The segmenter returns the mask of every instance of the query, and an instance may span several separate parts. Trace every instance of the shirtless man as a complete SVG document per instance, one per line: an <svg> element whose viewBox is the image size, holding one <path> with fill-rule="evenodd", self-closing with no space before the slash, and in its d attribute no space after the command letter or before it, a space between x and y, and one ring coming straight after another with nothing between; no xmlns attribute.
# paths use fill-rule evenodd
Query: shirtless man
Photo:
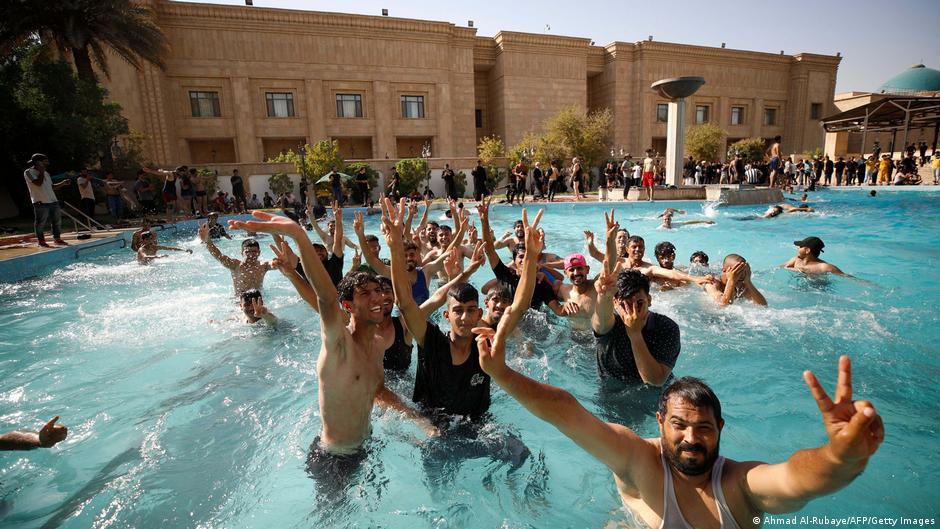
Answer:
<svg viewBox="0 0 940 529"><path fill-rule="evenodd" d="M707 282L713 281L713 278L706 276L693 276L679 269L675 268L676 248L671 242L664 241L657 244L653 251L659 265L646 268L643 272L644 274L659 285L662 290L669 290L694 283L701 285Z"/></svg>
<svg viewBox="0 0 940 529"><path fill-rule="evenodd" d="M571 284L564 283L559 287L558 296L563 302L563 315L567 317L573 331L590 331L592 318L597 297L593 279L589 279L590 268L583 255L575 253L565 257L565 273Z"/></svg>
<svg viewBox="0 0 940 529"><path fill-rule="evenodd" d="M63 425L56 424L60 416L56 416L43 426L39 432L23 431L16 431L0 434L0 451L15 450L31 450L37 448L50 448L67 438L68 428Z"/></svg>
<svg viewBox="0 0 940 529"><path fill-rule="evenodd" d="M513 226L513 230L507 230L500 239L494 242L494 249L508 248L510 252L514 251L516 245L521 244L524 240L524 227L521 220L516 220Z"/></svg>
<svg viewBox="0 0 940 529"><path fill-rule="evenodd" d="M662 221L661 227L665 229L671 229L675 226L701 224L714 225L715 221L707 219L696 219L672 222L673 212L666 212L661 215Z"/></svg>
<svg viewBox="0 0 940 529"><path fill-rule="evenodd" d="M775 187L777 173L780 168L781 163L780 162L781 159L780 146L781 137L778 135L773 138L773 143L770 147L767 152L769 159L769 163L768 167L770 171L769 180L769 185L771 188Z"/></svg>
<svg viewBox="0 0 940 529"><path fill-rule="evenodd" d="M851 365L847 356L841 357L834 403L810 370L802 375L820 410L828 440L822 447L797 451L788 460L777 464L726 459L719 454L720 435L724 425L720 402L710 388L699 380L688 376L675 381L662 393L656 417L660 432L659 438L644 439L621 424L603 422L588 411L568 391L531 379L506 365L505 343L508 332L501 324L497 331L476 328L481 368L503 389L537 417L553 425L611 470L621 499L648 527L761 528L764 513L779 514L798 511L813 499L834 493L859 477L885 437L883 422L870 402L852 399Z"/></svg>
<svg viewBox="0 0 940 529"><path fill-rule="evenodd" d="M259 321L264 321L264 323L271 327L275 327L277 323L277 319L264 305L260 291L253 289L249 289L242 293L240 297L240 306L246 319L246 323L253 324Z"/></svg>
<svg viewBox="0 0 940 529"><path fill-rule="evenodd" d="M615 238L618 259L625 259L627 255L627 248L630 235L628 230L619 227ZM584 231L588 251L592 258L602 263L605 257L603 252L597 249L595 242L595 237L592 231Z"/></svg>
<svg viewBox="0 0 940 529"><path fill-rule="evenodd" d="M633 269L642 270L654 266L649 262L644 260L645 250L645 241L641 236L633 235L628 238L626 252L626 256L620 259L624 264L624 269Z"/></svg>
<svg viewBox="0 0 940 529"><path fill-rule="evenodd" d="M223 237L229 240L233 239L226 231L222 225L218 223L219 216L218 212L210 212L207 217L207 221L210 239L218 239Z"/></svg>
<svg viewBox="0 0 940 529"><path fill-rule="evenodd" d="M747 299L758 305L767 306L767 301L751 281L751 268L744 258L736 254L729 254L724 258L721 276L711 281L702 284L703 290L720 305L725 306L732 304L737 299Z"/></svg>
<svg viewBox="0 0 940 529"><path fill-rule="evenodd" d="M333 240L336 229L336 223L337 215L342 216L342 208L334 201L331 208L335 217L327 222L327 230L325 231L320 227L313 214L313 204L312 201L308 203L306 212L312 228L315 230L326 248L334 248ZM343 245L357 251L361 248L344 236L343 239ZM343 256L342 248L340 246L339 257Z"/></svg>
<svg viewBox="0 0 940 529"><path fill-rule="evenodd" d="M367 273L354 273L345 278L336 289L303 228L291 219L256 210L252 215L258 220L229 222L231 228L282 235L293 238L299 249L300 259L311 289L299 293L306 299L312 291L316 298L316 308L328 308L332 310L320 310L321 345L317 361L318 395L322 429L312 444L307 462L309 471L317 478L318 486L328 487L345 476L328 475L341 459L363 457L362 443L371 435L371 413L374 403L395 409L417 421L429 435L436 434L436 429L402 403L400 399L385 387L382 360L384 350L375 341L376 329L383 319L381 287L375 277ZM349 323L347 327L344 312L349 314Z"/></svg>
<svg viewBox="0 0 940 529"><path fill-rule="evenodd" d="M134 232L132 236L131 247L132 251L136 252L139 248L141 244L141 235L145 232L151 232L153 237L156 242L157 235L151 231L152 224L150 219L144 217L141 221L140 228Z"/></svg>
<svg viewBox="0 0 940 529"><path fill-rule="evenodd" d="M231 272L235 294L239 296L247 290L252 289L260 290L266 273L275 267L269 262L259 261L260 253L260 244L254 239L243 240L241 244L243 261L229 257L221 253L209 236L209 227L207 223L199 225L198 236L205 244L210 254ZM238 229L243 224L229 219L229 228ZM289 218L283 217L288 221L293 222Z"/></svg>
<svg viewBox="0 0 940 529"><path fill-rule="evenodd" d="M137 251L137 259L139 264L148 264L155 259L167 256L163 255L157 255L157 250L184 251L190 254L193 253L191 249L184 249L175 247L159 245L157 243L155 233L147 231L140 234L140 242Z"/></svg>
<svg viewBox="0 0 940 529"><path fill-rule="evenodd" d="M783 213L813 212L815 210L804 203L797 207L784 203L780 204L771 206L762 216L762 218L773 218L778 216Z"/></svg>
<svg viewBox="0 0 940 529"><path fill-rule="evenodd" d="M797 255L789 260L781 266L785 268L806 274L814 274L832 273L843 276L851 277L836 266L829 263L819 258L820 253L822 253L825 246L822 240L816 237L808 237L802 240L794 241L794 245L799 249Z"/></svg>

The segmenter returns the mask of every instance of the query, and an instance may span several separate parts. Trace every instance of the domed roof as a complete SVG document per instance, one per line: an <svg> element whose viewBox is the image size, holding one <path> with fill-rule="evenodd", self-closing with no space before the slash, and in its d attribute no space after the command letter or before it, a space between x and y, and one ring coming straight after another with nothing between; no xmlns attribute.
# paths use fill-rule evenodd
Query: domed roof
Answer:
<svg viewBox="0 0 940 529"><path fill-rule="evenodd" d="M901 94L917 92L927 92L940 91L940 71L926 67L922 64L917 64L886 81L878 90L878 92L885 93L896 93Z"/></svg>

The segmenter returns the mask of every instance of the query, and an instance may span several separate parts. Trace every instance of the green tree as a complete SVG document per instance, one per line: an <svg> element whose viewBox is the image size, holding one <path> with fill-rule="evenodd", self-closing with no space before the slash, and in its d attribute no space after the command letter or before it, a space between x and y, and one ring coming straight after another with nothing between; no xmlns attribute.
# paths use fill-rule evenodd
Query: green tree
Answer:
<svg viewBox="0 0 940 529"><path fill-rule="evenodd" d="M403 159L396 163L395 168L399 172L401 179L400 187L399 189L402 196L406 196L415 190L421 191L420 185L427 180L428 168L427 160L423 158L411 158L409 159Z"/></svg>
<svg viewBox="0 0 940 529"><path fill-rule="evenodd" d="M486 184L489 190L493 191L499 183L501 179L499 172L499 162L506 157L506 151L504 143L500 137L495 135L482 138L477 148L479 158L487 172L487 177Z"/></svg>
<svg viewBox="0 0 940 529"><path fill-rule="evenodd" d="M368 164L363 162L352 162L346 168L347 174L352 175L355 183L355 178L361 168L365 168L369 183L370 189L375 189L378 184L378 172ZM357 185L353 185L352 190L352 198L355 203L359 204L363 203L363 199Z"/></svg>
<svg viewBox="0 0 940 529"><path fill-rule="evenodd" d="M50 57L53 49L72 56L77 73L82 80L91 83L97 82L92 63L108 76L109 70L105 51L109 49L139 70L145 61L162 68L169 49L167 38L156 24L150 8L132 0L19 0L4 3L3 22L0 26L0 53L32 41L41 43L41 57Z"/></svg>
<svg viewBox="0 0 940 529"><path fill-rule="evenodd" d="M765 140L761 138L750 138L740 140L732 144L728 150L728 159L732 158L738 154L741 154L744 160L748 162L759 162L764 159L765 147Z"/></svg>
<svg viewBox="0 0 940 529"><path fill-rule="evenodd" d="M586 169L592 167L606 158L610 144L610 133L613 117L609 108L588 113L576 106L571 106L563 109L545 122L544 131L537 146L537 158L545 160L569 160L577 155Z"/></svg>
<svg viewBox="0 0 940 529"><path fill-rule="evenodd" d="M334 166L341 172L345 171L345 163L340 154L338 141L325 139L318 142L313 145L304 145L305 156L303 163L299 154L293 150L288 151L268 160L269 163L289 163L293 164L298 174L306 174L307 178L314 182L331 171Z"/></svg>
<svg viewBox="0 0 940 529"><path fill-rule="evenodd" d="M726 142L727 132L717 125L713 123L705 123L700 125L696 125L688 128L685 133L685 152L697 161L704 160L711 162L718 160L722 149Z"/></svg>
<svg viewBox="0 0 940 529"><path fill-rule="evenodd" d="M293 183L287 174L282 172L278 172L271 175L268 179L269 187L276 198L283 194L290 192L293 188Z"/></svg>

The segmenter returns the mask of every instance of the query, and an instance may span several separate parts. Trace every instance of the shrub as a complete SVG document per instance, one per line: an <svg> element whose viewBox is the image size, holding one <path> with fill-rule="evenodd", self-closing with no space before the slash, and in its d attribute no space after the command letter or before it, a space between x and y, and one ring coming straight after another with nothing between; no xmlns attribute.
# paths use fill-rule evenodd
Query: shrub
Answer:
<svg viewBox="0 0 940 529"><path fill-rule="evenodd" d="M693 157L695 161L705 160L711 162L718 160L722 146L726 143L727 132L717 125L713 123L704 123L704 124L692 126L686 130L685 137L685 149L687 154Z"/></svg>
<svg viewBox="0 0 940 529"><path fill-rule="evenodd" d="M422 158L401 159L394 167L399 172L401 179L399 190L402 196L406 196L410 194L415 190L422 191L421 184L427 181L428 173L428 165L426 160Z"/></svg>
<svg viewBox="0 0 940 529"><path fill-rule="evenodd" d="M467 184L467 175L462 171L457 171L455 174L455 185L458 197L463 198L465 195Z"/></svg>
<svg viewBox="0 0 940 529"><path fill-rule="evenodd" d="M760 162L764 160L765 146L765 141L761 138L750 138L740 140L731 145L728 150L728 159L732 158L737 154L741 154L743 158L746 162Z"/></svg>
<svg viewBox="0 0 940 529"><path fill-rule="evenodd" d="M293 190L293 183L286 173L273 173L268 179L269 187L276 198Z"/></svg>

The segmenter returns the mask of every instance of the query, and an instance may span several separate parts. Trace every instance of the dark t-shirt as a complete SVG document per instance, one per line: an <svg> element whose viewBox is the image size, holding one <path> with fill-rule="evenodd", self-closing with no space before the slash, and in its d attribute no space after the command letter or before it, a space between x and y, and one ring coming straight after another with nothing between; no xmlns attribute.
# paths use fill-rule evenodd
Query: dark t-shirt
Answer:
<svg viewBox="0 0 940 529"><path fill-rule="evenodd" d="M263 199L263 204L265 208L271 208L274 206L274 202L273 198L269 196L265 196Z"/></svg>
<svg viewBox="0 0 940 529"><path fill-rule="evenodd" d="M242 177L237 175L233 175L230 180L233 190L233 194L238 195L240 191L243 192L243 182Z"/></svg>
<svg viewBox="0 0 940 529"><path fill-rule="evenodd" d="M330 178L331 184L334 187L340 187L341 185L341 176L338 172L334 172L330 174Z"/></svg>
<svg viewBox="0 0 940 529"><path fill-rule="evenodd" d="M221 224L216 224L209 227L209 236L214 239L220 238L225 236L226 232L224 228Z"/></svg>
<svg viewBox="0 0 940 529"><path fill-rule="evenodd" d="M543 303L547 303L558 299L550 283L546 280L541 280L536 283L530 307L536 309L540 308ZM502 283L506 284L510 289L513 296L521 278L504 264L500 262L493 269L495 277Z"/></svg>
<svg viewBox="0 0 940 529"><path fill-rule="evenodd" d="M330 254L329 258L323 263L325 268L329 275L335 287L343 279L343 257Z"/></svg>
<svg viewBox="0 0 940 529"><path fill-rule="evenodd" d="M434 323L428 322L423 346L419 346L413 401L427 409L453 415L462 415L476 418L486 413L490 404L490 378L480 367L476 341L472 342L470 354L462 365L453 365L452 361L449 338Z"/></svg>
<svg viewBox="0 0 940 529"><path fill-rule="evenodd" d="M643 383L634 360L631 344L624 324L619 315L615 314L614 326L606 335L595 334L598 372L602 378L612 377L625 382L639 385ZM649 311L648 321L641 332L652 357L662 364L674 367L680 352L680 331L678 325L668 317Z"/></svg>

